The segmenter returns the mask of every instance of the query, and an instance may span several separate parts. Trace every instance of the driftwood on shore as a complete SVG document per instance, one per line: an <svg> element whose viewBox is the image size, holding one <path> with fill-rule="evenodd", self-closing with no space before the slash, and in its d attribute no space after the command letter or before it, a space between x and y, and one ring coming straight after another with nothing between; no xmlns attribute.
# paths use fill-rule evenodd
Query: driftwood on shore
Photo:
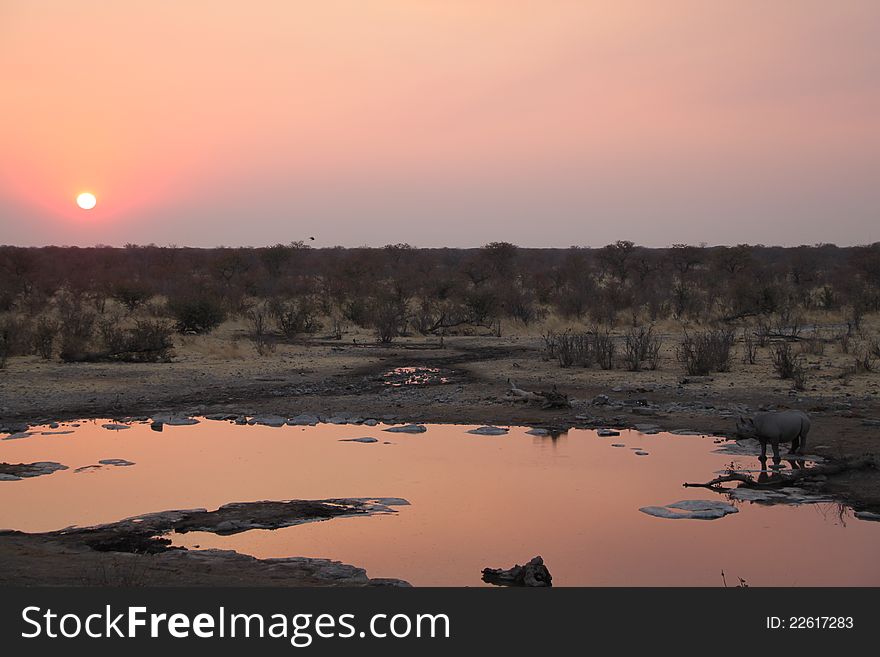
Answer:
<svg viewBox="0 0 880 657"><path fill-rule="evenodd" d="M760 490L769 490L788 487L822 476L834 475L849 471L869 469L877 467L875 461L872 457L862 457L858 458L841 460L808 468L795 469L787 473L778 472L768 476L764 475L756 479L749 474L730 470L724 474L708 482L702 483L685 482L683 487L700 487L720 491L726 490L722 484L738 482L740 486Z"/></svg>
<svg viewBox="0 0 880 657"><path fill-rule="evenodd" d="M540 404L541 409L564 408L571 408L571 403L567 395L558 391L555 385L548 392L540 392L528 391L518 387L514 382L508 379L510 387L506 395L507 398L517 402L534 403Z"/></svg>

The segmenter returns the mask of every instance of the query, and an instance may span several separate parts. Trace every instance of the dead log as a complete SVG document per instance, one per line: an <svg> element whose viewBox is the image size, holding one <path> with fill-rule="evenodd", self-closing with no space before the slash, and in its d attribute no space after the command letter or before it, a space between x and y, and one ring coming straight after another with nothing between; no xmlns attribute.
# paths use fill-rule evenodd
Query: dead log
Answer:
<svg viewBox="0 0 880 657"><path fill-rule="evenodd" d="M744 487L761 490L769 490L788 487L819 476L826 476L839 474L843 472L875 468L876 464L873 457L862 457L853 459L846 459L812 467L793 470L789 473L777 472L765 478L754 479L751 475L730 470L725 474L705 483L696 483L686 482L683 487L700 487L715 490L725 490L722 484L735 482Z"/></svg>
<svg viewBox="0 0 880 657"><path fill-rule="evenodd" d="M506 398L519 402L534 402L540 404L542 409L565 408L571 408L571 403L567 395L558 391L555 384L550 392L535 392L522 389L516 386L515 382L508 379L510 388L506 394Z"/></svg>
<svg viewBox="0 0 880 657"><path fill-rule="evenodd" d="M554 384L552 391L536 393L543 399L541 406L542 409L565 408L571 408L571 403L567 394L558 392Z"/></svg>
<svg viewBox="0 0 880 657"><path fill-rule="evenodd" d="M541 401L540 396L536 393L519 388L514 382L509 379L508 380L510 387L506 395L509 398L515 401L529 402L536 401L536 402Z"/></svg>

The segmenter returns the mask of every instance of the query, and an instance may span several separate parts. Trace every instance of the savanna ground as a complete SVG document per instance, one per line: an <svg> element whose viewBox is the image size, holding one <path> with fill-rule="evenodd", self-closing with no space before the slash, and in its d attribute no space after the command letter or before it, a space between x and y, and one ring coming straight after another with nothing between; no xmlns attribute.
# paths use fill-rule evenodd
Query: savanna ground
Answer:
<svg viewBox="0 0 880 657"><path fill-rule="evenodd" d="M689 377L675 356L682 330L672 321L655 327L663 342L658 368L635 371L573 366L564 368L546 353L544 334L561 326L511 327L500 336L445 336L441 347L440 339L420 337L399 338L389 345L378 344L368 330L354 331L344 340L313 340L277 345L271 353L257 354L245 322L228 321L209 335L177 337L173 359L166 363L61 363L30 356L11 358L0 378L3 421L38 423L77 418L142 416L161 411L203 415L214 413L337 416L341 414L406 421L553 426L627 426L650 422L668 430L687 429L733 435L736 414L767 408L798 408L812 416L811 449L835 457L877 454L880 449L879 403L880 373L873 371L850 372L854 356L832 342L818 355L805 352L801 357L808 372L805 389L800 392L773 370L773 342L757 348L754 365L744 361L744 344L735 343L729 371ZM839 489L859 505L880 506L880 478L871 472L840 476ZM507 399L508 379L530 392L557 389L570 397L572 408L547 409ZM442 382L429 378L427 384L394 386L386 375L402 367L437 368ZM839 317L816 318L830 325L839 325ZM866 328L876 328L880 317L865 319ZM612 332L622 341L626 326Z"/></svg>
<svg viewBox="0 0 880 657"><path fill-rule="evenodd" d="M801 409L812 418L809 452L836 458L877 456L880 449L880 247L773 249L761 247L644 249L622 241L599 250L527 251L500 242L474 251L421 251L402 245L370 250L309 250L300 243L260 250L169 250L151 246L73 251L71 261L58 262L65 252L6 249L0 316L0 428L88 417L147 417L155 413L354 417L400 421L543 426L553 428L649 425L733 436L736 415L763 409ZM880 477L871 469L830 476L825 488L859 509L880 510ZM568 397L571 406L549 408L509 398L509 381L528 391L556 391ZM399 385L406 377L393 374L399 368L436 368L421 385Z"/></svg>

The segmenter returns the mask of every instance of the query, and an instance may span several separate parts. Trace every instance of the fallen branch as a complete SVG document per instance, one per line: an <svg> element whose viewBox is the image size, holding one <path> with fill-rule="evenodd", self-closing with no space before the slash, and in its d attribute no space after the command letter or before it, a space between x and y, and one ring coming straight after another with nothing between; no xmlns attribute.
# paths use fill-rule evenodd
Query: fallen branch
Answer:
<svg viewBox="0 0 880 657"><path fill-rule="evenodd" d="M876 467L876 463L872 457L863 457L854 459L842 460L812 467L793 470L788 473L777 472L763 480L754 478L750 475L730 470L725 474L705 483L684 483L683 487L699 487L717 490L724 490L722 484L735 482L739 483L744 487L762 490L784 488L815 477L833 475L848 471L868 469Z"/></svg>
<svg viewBox="0 0 880 657"><path fill-rule="evenodd" d="M571 408L571 403L567 395L558 391L555 384L550 392L535 392L522 389L516 386L515 382L508 379L510 388L506 394L506 397L515 401L540 403L542 409L562 408Z"/></svg>

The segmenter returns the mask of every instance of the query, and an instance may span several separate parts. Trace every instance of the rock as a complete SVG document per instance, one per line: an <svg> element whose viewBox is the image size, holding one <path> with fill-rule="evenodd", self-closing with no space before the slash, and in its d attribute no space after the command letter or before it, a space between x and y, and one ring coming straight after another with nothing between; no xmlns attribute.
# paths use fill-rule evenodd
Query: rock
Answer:
<svg viewBox="0 0 880 657"><path fill-rule="evenodd" d="M300 414L288 420L288 424L294 426L316 426L320 420L317 416L306 414Z"/></svg>
<svg viewBox="0 0 880 657"><path fill-rule="evenodd" d="M130 425L114 423L107 423L102 425L103 428L116 431L130 429Z"/></svg>
<svg viewBox="0 0 880 657"><path fill-rule="evenodd" d="M287 419L276 415L268 415L264 416L256 416L251 418L248 422L248 424L255 425L259 425L273 427L280 427L287 424Z"/></svg>
<svg viewBox="0 0 880 657"><path fill-rule="evenodd" d="M675 435L684 436L699 436L706 435L702 432L693 430L683 429L677 429L670 432L670 433Z"/></svg>
<svg viewBox="0 0 880 657"><path fill-rule="evenodd" d="M503 569L483 568L482 573L482 578L485 582L499 586L538 587L552 587L552 577L540 556L536 556L523 566L516 564L511 568Z"/></svg>
<svg viewBox="0 0 880 657"><path fill-rule="evenodd" d="M98 461L99 464L105 465L109 465L122 467L135 465L135 463L124 459L103 459Z"/></svg>
<svg viewBox="0 0 880 657"><path fill-rule="evenodd" d="M340 416L333 416L327 419L327 423L339 425L349 424L349 419L347 416L343 416L339 415Z"/></svg>
<svg viewBox="0 0 880 657"><path fill-rule="evenodd" d="M371 437L360 437L358 438L340 439L340 442L347 442L368 443L377 443L378 439Z"/></svg>
<svg viewBox="0 0 880 657"><path fill-rule="evenodd" d="M863 419L861 423L865 426L871 426L880 427L880 419Z"/></svg>
<svg viewBox="0 0 880 657"><path fill-rule="evenodd" d="M618 443L614 443L610 446L617 448L620 448L625 447L625 444Z"/></svg>
<svg viewBox="0 0 880 657"><path fill-rule="evenodd" d="M24 432L19 432L8 435L2 440L15 440L27 438L37 433L35 432L22 431Z"/></svg>
<svg viewBox="0 0 880 657"><path fill-rule="evenodd" d="M41 435L61 435L72 434L75 432L72 430L63 430L59 431L47 431L41 432Z"/></svg>
<svg viewBox="0 0 880 657"><path fill-rule="evenodd" d="M75 469L73 473L83 473L92 472L101 469L103 466L95 464L89 465L80 467Z"/></svg>
<svg viewBox="0 0 880 657"><path fill-rule="evenodd" d="M610 399L608 395L600 394L592 399L591 404L595 406L601 406L610 404Z"/></svg>
<svg viewBox="0 0 880 657"><path fill-rule="evenodd" d="M640 456L644 456L649 455L649 452L648 452L641 450L635 450L634 453L635 455Z"/></svg>
<svg viewBox="0 0 880 657"><path fill-rule="evenodd" d="M467 433L477 435L491 436L500 435L504 435L508 433L508 429L503 428L494 426L482 426L475 429L468 430Z"/></svg>
<svg viewBox="0 0 880 657"><path fill-rule="evenodd" d="M416 424L406 424L408 425L394 426L384 429L383 431L395 433L409 433L414 434L423 433L427 430L424 425Z"/></svg>
<svg viewBox="0 0 880 657"><path fill-rule="evenodd" d="M198 419L191 417L181 417L168 414L160 414L152 417L152 424L163 424L171 426L181 426L194 425L199 423ZM156 429L160 431L162 429Z"/></svg>
<svg viewBox="0 0 880 657"><path fill-rule="evenodd" d="M880 521L880 513L873 512L867 511L856 511L854 515L856 518L867 521Z"/></svg>
<svg viewBox="0 0 880 657"><path fill-rule="evenodd" d="M542 428L533 428L525 432L530 435L540 436L544 436L549 435L549 430Z"/></svg>
<svg viewBox="0 0 880 657"><path fill-rule="evenodd" d="M63 470L67 470L69 467L56 462L46 461L39 461L41 462L14 464L0 463L0 480L11 481L51 474L57 471Z"/></svg>
<svg viewBox="0 0 880 657"><path fill-rule="evenodd" d="M731 504L710 500L684 500L664 506L653 506L643 507L638 510L650 516L669 519L687 519L710 520L718 519L730 514L737 513L738 509Z"/></svg>
<svg viewBox="0 0 880 657"><path fill-rule="evenodd" d="M25 423L10 423L6 424L0 425L0 433L15 434L25 432L29 429L29 425Z"/></svg>
<svg viewBox="0 0 880 657"><path fill-rule="evenodd" d="M595 430L598 437L609 437L620 436L620 432L616 430L604 428Z"/></svg>
<svg viewBox="0 0 880 657"><path fill-rule="evenodd" d="M646 434L654 434L659 433L659 426L655 424L635 424L634 428L641 433Z"/></svg>
<svg viewBox="0 0 880 657"><path fill-rule="evenodd" d="M378 425L378 421L376 419L370 418L365 420L364 419L363 424L366 426L370 426L370 427Z"/></svg>

